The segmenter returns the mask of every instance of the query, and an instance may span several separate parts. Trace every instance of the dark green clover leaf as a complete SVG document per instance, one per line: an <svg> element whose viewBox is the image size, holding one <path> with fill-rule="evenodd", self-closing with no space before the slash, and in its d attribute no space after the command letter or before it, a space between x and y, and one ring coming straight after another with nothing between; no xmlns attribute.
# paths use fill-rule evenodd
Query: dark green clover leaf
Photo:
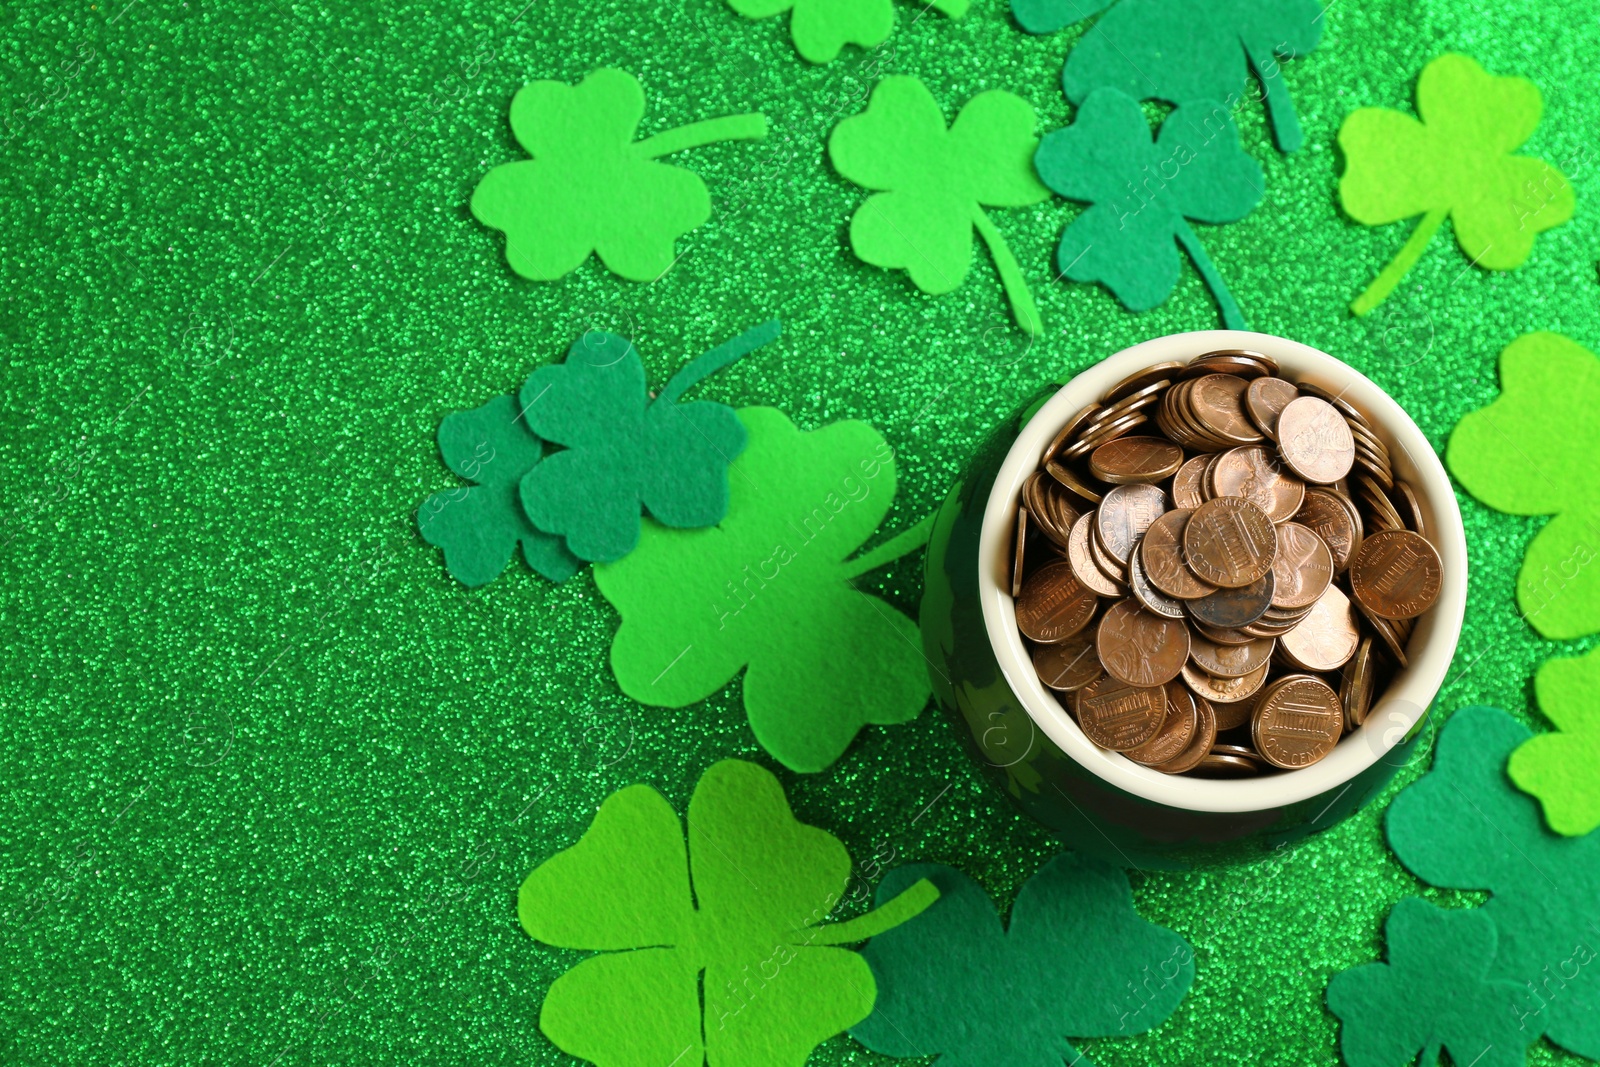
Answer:
<svg viewBox="0 0 1600 1067"><path fill-rule="evenodd" d="M475 587L491 581L502 572L520 542L525 560L536 572L559 583L572 575L581 564L555 535L542 532L530 524L518 500L518 486L524 476L541 462L542 442L528 427L519 413L520 404L514 396L500 396L473 410L453 413L442 420L437 439L446 465L458 475L477 484L432 494L418 510L418 528L425 542L443 548L448 572L466 586Z"/></svg>
<svg viewBox="0 0 1600 1067"><path fill-rule="evenodd" d="M683 528L715 526L728 510L728 467L745 446L745 429L731 408L708 400L679 404L681 395L704 378L779 335L779 323L774 320L748 331L697 358L674 375L653 402L647 394L643 364L631 341L613 334L593 332L574 342L564 363L540 368L531 375L521 391L521 403L530 427L545 439L567 447L533 468L521 481L521 498L528 518L541 530L564 536L569 549L581 559L604 562L620 559L639 543L641 506L665 526Z"/></svg>
<svg viewBox="0 0 1600 1067"><path fill-rule="evenodd" d="M1036 170L1048 186L1064 197L1093 204L1065 231L1057 252L1059 270L1071 280L1103 283L1132 311L1144 311L1165 301L1178 282L1180 263L1174 242L1183 247L1216 298L1228 329L1248 329L1240 310L1186 219L1219 224L1240 219L1258 204L1263 189L1261 168L1241 149L1237 128L1223 106L1206 101L1181 105L1165 120L1154 143L1138 102L1123 93L1108 88L1087 98L1071 126L1045 136L1034 159Z"/></svg>
<svg viewBox="0 0 1600 1067"><path fill-rule="evenodd" d="M1125 873L1091 859L1070 854L1054 857L1024 884L1015 901L1007 930L985 892L960 871L939 864L902 867L887 875L876 892L881 907L926 878L940 895L918 918L874 937L862 951L879 986L874 1013L850 1032L871 1050L902 1058L923 1058L936 1053L941 1067L1063 1067L1063 1062L1092 1067L1069 1043L1068 1037L1125 1036L1154 1029L1178 1007L1194 977L1193 951L1180 935L1142 919L1136 912Z"/></svg>
<svg viewBox="0 0 1600 1067"><path fill-rule="evenodd" d="M1419 1067L1436 1067L1442 1047L1448 1050L1452 1064L1482 1067L1523 1067L1527 1048L1541 1035L1542 1025L1525 1025L1520 1017L1521 986L1515 982L1488 978L1499 938L1495 923L1481 909L1446 911L1412 896L1397 903L1386 922L1389 962L1367 964L1334 975L1327 992L1329 1008L1342 1020L1341 1051L1349 1067L1405 1067L1421 1052Z"/></svg>
<svg viewBox="0 0 1600 1067"><path fill-rule="evenodd" d="M1220 100L1231 112L1244 90L1248 68L1257 76L1279 149L1291 153L1302 144L1302 131L1282 76L1281 61L1310 53L1319 42L1323 8L1314 0L1211 0L1203 5L1192 0L1121 0L1082 37L1070 53L1063 72L1064 91L1074 104L1081 104L1094 90L1115 88L1137 99L1160 99L1175 104L1198 99ZM1113 0L1012 0L1012 11L1025 31L1046 34L1111 8Z"/></svg>

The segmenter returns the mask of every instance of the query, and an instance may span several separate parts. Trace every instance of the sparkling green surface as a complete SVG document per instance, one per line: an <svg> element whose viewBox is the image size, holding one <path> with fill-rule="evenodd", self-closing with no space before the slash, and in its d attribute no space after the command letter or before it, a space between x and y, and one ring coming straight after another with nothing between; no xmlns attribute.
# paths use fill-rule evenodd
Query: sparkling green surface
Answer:
<svg viewBox="0 0 1600 1067"><path fill-rule="evenodd" d="M1190 266L1165 307L1133 317L1101 289L1050 281L1050 251L1079 208L1057 199L996 220L1029 277L1047 332L1032 348L1012 325L987 256L957 293L932 299L849 255L844 224L864 196L824 164L825 133L871 88L867 65L924 78L947 110L989 87L1019 92L1053 129L1069 118L1058 72L1073 31L1030 39L990 0L958 22L900 3L890 45L815 68L798 59L783 20L746 21L715 0L668 3L556 0L445 3L27 2L7 6L0 57L8 126L0 131L0 335L5 371L0 428L0 692L6 753L0 811L0 1058L14 1064L570 1063L536 1031L540 996L578 954L541 949L516 925L515 889L538 860L574 841L602 796L632 780L651 782L682 808L703 769L726 755L759 758L735 685L698 707L643 709L619 695L605 658L615 618L586 573L556 588L516 565L492 585L465 595L415 532L413 510L428 493L458 484L439 461L433 434L442 416L510 391L587 327L620 329L638 339L654 387L690 356L777 314L785 335L701 387L706 398L781 406L804 428L847 417L871 419L896 450L902 490L885 528L901 529L933 508L978 436L1036 387L1141 339L1218 324L1215 307ZM1360 367L1399 398L1437 447L1460 414L1493 398L1495 354L1523 331L1551 328L1600 349L1595 70L1600 28L1585 3L1335 0L1318 51L1284 69L1307 140L1292 158L1273 151L1259 104L1239 110L1246 145L1268 176L1263 205L1238 224L1196 228L1254 327L1308 341ZM1194 943L1198 972L1191 997L1152 1035L1084 1043L1099 1064L1332 1064L1337 1032L1322 997L1330 973L1377 957L1383 915L1418 886L1383 846L1375 809L1258 868L1179 876L1131 873L1141 913ZM774 127L767 142L712 145L674 159L705 177L717 209L660 283L626 284L591 262L555 285L517 280L466 201L489 167L519 157L505 120L510 96L526 79L576 79L607 63L639 75L651 101L641 136L716 114L761 110ZM1577 219L1540 237L1528 266L1510 275L1485 274L1440 239L1380 311L1359 322L1345 308L1407 238L1408 226L1364 229L1337 212L1334 132L1355 106L1408 107L1415 74L1449 48L1540 85L1547 114L1524 150L1561 167L1578 191ZM839 835L868 882L903 860L957 864L1004 904L1054 848L977 779L945 721L929 711L911 725L868 731L827 774L780 774L800 816ZM1523 545L1542 522L1498 515L1463 499L1473 566L1467 628L1443 706L1492 702L1527 719L1533 667L1591 644L1541 641L1516 615L1512 588ZM910 611L921 579L914 556L867 583ZM812 1063L885 1063L842 1036L821 1046Z"/></svg>

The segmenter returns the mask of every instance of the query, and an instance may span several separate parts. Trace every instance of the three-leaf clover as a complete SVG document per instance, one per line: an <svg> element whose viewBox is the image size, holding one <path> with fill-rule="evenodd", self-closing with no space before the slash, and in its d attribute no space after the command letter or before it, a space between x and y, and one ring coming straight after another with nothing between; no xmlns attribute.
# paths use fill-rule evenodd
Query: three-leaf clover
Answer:
<svg viewBox="0 0 1600 1067"><path fill-rule="evenodd" d="M847 558L870 538L890 508L896 484L892 449L866 422L844 421L804 434L775 408L749 408L738 411L750 439L731 469L731 503L720 525L700 530L678 530L647 522L638 547L621 561L595 568L598 588L623 617L610 654L613 670L624 693L649 706L682 707L707 698L744 670L742 699L756 740L793 771L820 771L837 759L864 724L896 724L916 717L927 701L930 686L915 624L899 611L850 585L852 580L924 544L928 527L922 523L852 560Z"/></svg>
<svg viewBox="0 0 1600 1067"><path fill-rule="evenodd" d="M524 422L516 396L500 396L475 409L449 414L438 428L438 442L446 465L458 475L477 484L432 494L417 511L419 532L426 542L444 549L448 573L470 588L492 581L503 571L519 543L528 564L541 575L558 582L570 577L581 565L556 535L540 531L529 522L518 499L518 484L540 461L543 443Z"/></svg>
<svg viewBox="0 0 1600 1067"><path fill-rule="evenodd" d="M894 26L894 9L892 0L728 0L731 7L742 16L752 19L768 18L791 10L791 35L797 50L809 62L816 64L828 63L837 57L846 43L869 49L885 41ZM969 7L969 0L931 0L928 4L952 18L960 18Z"/></svg>
<svg viewBox="0 0 1600 1067"><path fill-rule="evenodd" d="M774 775L753 763L727 759L706 770L688 803L688 846L677 815L663 796L647 785L631 785L607 797L578 844L546 860L529 875L519 891L518 916L533 938L556 947L599 950L554 981L540 1011L540 1028L560 1049L605 1067L659 1067L708 1063L715 1067L789 1067L803 1062L816 1045L868 1015L876 992L871 971L857 953L836 946L859 942L915 915L938 897L932 885L922 881L873 912L840 924L820 925L839 900L851 872L851 859L833 835L796 820Z"/></svg>
<svg viewBox="0 0 1600 1067"><path fill-rule="evenodd" d="M1282 61L1309 53L1320 41L1322 6L1313 0L1213 0L1204 4L1179 0L1012 0L1013 12L1024 29L1032 33L1048 33L1090 17L1117 3L1075 44L1063 69L1063 85L1069 100L1078 105L1099 88L1115 88L1136 99L1157 99L1176 104L1197 99L1220 100L1231 111L1244 88L1248 69L1255 72L1279 149L1289 153L1301 146L1302 131L1282 76Z"/></svg>
<svg viewBox="0 0 1600 1067"><path fill-rule="evenodd" d="M1019 891L1006 929L986 893L960 871L939 864L896 868L878 887L880 903L927 879L938 889L939 898L918 918L872 939L862 951L877 979L879 995L873 1014L850 1031L867 1048L899 1058L941 1054L938 1063L962 1067L1050 1067L1089 1063L1067 1042L1069 1037L1132 1035L1155 1028L1176 1009L1193 980L1195 957L1183 938L1138 916L1124 872L1082 856L1063 854L1049 860Z"/></svg>
<svg viewBox="0 0 1600 1067"><path fill-rule="evenodd" d="M1529 729L1494 707L1468 707L1456 711L1441 731L1432 770L1397 796L1387 812L1386 827L1392 849L1413 874L1438 887L1492 892L1481 910L1498 927L1499 941L1490 977L1512 981L1522 992L1514 1019L1532 1029L1542 1028L1551 1041L1589 1059L1600 1058L1600 909L1595 892L1600 883L1600 833L1567 839L1544 827L1536 801L1512 787L1505 773L1507 756L1532 735Z"/></svg>
<svg viewBox="0 0 1600 1067"><path fill-rule="evenodd" d="M1494 921L1480 909L1446 911L1415 897L1400 900L1385 923L1389 962L1362 965L1335 975L1328 986L1328 1007L1342 1020L1341 1051L1349 1067L1402 1067L1416 1061L1420 1067L1436 1067L1442 1047L1449 1050L1452 1064L1486 1067L1523 1067L1528 1046L1540 1037L1541 1025L1524 1025L1518 1016L1523 988L1518 982L1488 977L1500 939Z"/></svg>
<svg viewBox="0 0 1600 1067"><path fill-rule="evenodd" d="M1582 836L1600 828L1600 649L1581 657L1549 660L1539 668L1534 681L1539 708L1558 730L1533 736L1512 753L1508 765L1508 773L1518 787L1540 799L1548 825L1561 835Z"/></svg>
<svg viewBox="0 0 1600 1067"><path fill-rule="evenodd" d="M939 105L919 79L892 75L876 85L864 113L843 120L830 135L828 149L833 165L845 179L875 192L853 215L850 225L851 248L865 262L888 269L906 269L916 287L930 294L950 293L964 281L970 266L973 227L988 245L1018 324L1035 336L1043 330L1039 315L1014 255L983 207L1021 207L1044 201L1050 194L1034 174L1032 160L1037 144L1033 108L1019 96L996 89L977 94L963 107L948 131Z"/></svg>
<svg viewBox="0 0 1600 1067"><path fill-rule="evenodd" d="M1452 219L1457 242L1473 263L1492 270L1512 270L1530 256L1536 234L1570 220L1574 210L1574 192L1562 172L1539 159L1510 154L1532 135L1543 111L1540 90L1526 78L1490 76L1473 58L1447 53L1431 61L1420 74L1416 94L1418 119L1385 108L1362 108L1347 116L1337 138L1349 162L1339 186L1343 208L1357 221L1368 226L1384 225L1419 215L1424 216L1399 253L1350 307L1356 315L1364 315L1384 300L1419 258L1447 216Z"/></svg>
<svg viewBox="0 0 1600 1067"><path fill-rule="evenodd" d="M1203 101L1181 105L1167 117L1154 141L1138 102L1115 89L1096 91L1082 104L1072 125L1044 136L1034 163L1045 183L1064 197L1093 204L1065 230L1057 252L1058 267L1070 280L1103 282L1131 311L1144 311L1164 302L1178 282L1180 264L1174 241L1186 251L1218 302L1228 329L1248 329L1229 290L1185 219L1217 223L1237 221L1257 205L1263 190L1261 169L1242 149L1232 118L1221 105Z"/></svg>
<svg viewBox="0 0 1600 1067"><path fill-rule="evenodd" d="M510 124L517 142L535 158L496 166L479 183L469 203L474 216L489 227L506 232L506 259L515 273L537 281L555 280L575 269L594 251L610 271L632 281L652 281L675 262L674 241L710 218L710 198L704 182L691 171L654 161L662 156L724 140L764 138L768 129L765 117L758 114L727 116L668 130L637 142L632 139L645 108L643 90L634 76L614 68L593 71L574 87L557 81L537 81L524 86L511 101Z"/></svg>
<svg viewBox="0 0 1600 1067"><path fill-rule="evenodd" d="M1522 336L1502 351L1499 362L1502 394L1488 406L1463 416L1449 438L1446 459L1451 471L1471 494L1496 510L1521 515L1553 515L1529 544L1517 581L1517 598L1523 615L1538 632L1551 639L1577 638L1600 630L1600 524L1600 473L1593 460L1600 451L1600 358L1564 335L1541 332Z"/></svg>
<svg viewBox="0 0 1600 1067"><path fill-rule="evenodd" d="M665 526L708 527L720 521L729 506L728 467L745 445L745 431L732 408L711 401L678 402L684 391L778 335L780 325L776 319L748 331L693 360L672 377L653 402L647 394L642 360L629 339L593 330L574 343L564 363L540 368L531 375L519 394L524 415L534 432L565 447L528 472L521 482L521 498L528 517L538 529L564 536L569 550L586 561L612 561L628 554L640 540L640 505Z"/></svg>

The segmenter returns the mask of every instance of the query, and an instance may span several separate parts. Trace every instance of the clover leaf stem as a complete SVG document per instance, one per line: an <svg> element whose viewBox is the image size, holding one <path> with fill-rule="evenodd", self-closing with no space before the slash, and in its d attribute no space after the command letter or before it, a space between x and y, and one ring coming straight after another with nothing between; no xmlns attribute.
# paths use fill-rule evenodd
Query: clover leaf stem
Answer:
<svg viewBox="0 0 1600 1067"><path fill-rule="evenodd" d="M661 132L637 143L635 147L649 160L680 151L726 140L763 140L768 132L768 122L763 114L753 113L721 117L697 122Z"/></svg>
<svg viewBox="0 0 1600 1067"><path fill-rule="evenodd" d="M1248 326L1239 308L1218 271L1195 234L1184 220L1178 219L1176 230L1177 239L1190 257L1196 268L1215 298L1221 311L1224 327L1234 330L1249 330Z"/></svg>
<svg viewBox="0 0 1600 1067"><path fill-rule="evenodd" d="M937 900L939 891L928 878L923 878L878 908L865 914L844 922L811 928L808 932L807 944L826 945L838 945L851 944L867 940L916 916Z"/></svg>
<svg viewBox="0 0 1600 1067"><path fill-rule="evenodd" d="M890 562L926 544L931 532L934 516L929 515L911 527L858 558L843 563L844 575L848 580L858 577Z"/></svg>
<svg viewBox="0 0 1600 1067"><path fill-rule="evenodd" d="M1387 297L1418 260L1449 213L1449 208L1439 208L1429 212L1418 225L1400 251L1369 286L1350 306L1354 316L1363 316L1372 310Z"/></svg>
<svg viewBox="0 0 1600 1067"><path fill-rule="evenodd" d="M697 357L674 374L659 394L656 402L675 403L683 393L708 376L740 359L744 355L779 336L781 331L780 320L774 319L750 329Z"/></svg>
<svg viewBox="0 0 1600 1067"><path fill-rule="evenodd" d="M1263 70L1263 65L1254 54L1247 51L1251 65L1264 91L1264 104L1267 110L1276 145L1284 153L1295 152L1303 143L1303 133L1290 95L1282 77L1282 64L1275 55L1270 74Z"/></svg>
<svg viewBox="0 0 1600 1067"><path fill-rule="evenodd" d="M1033 337L1042 334L1042 322L1033 299L1017 262L1003 236L981 208L975 208L972 221L990 250L1018 324Z"/></svg>

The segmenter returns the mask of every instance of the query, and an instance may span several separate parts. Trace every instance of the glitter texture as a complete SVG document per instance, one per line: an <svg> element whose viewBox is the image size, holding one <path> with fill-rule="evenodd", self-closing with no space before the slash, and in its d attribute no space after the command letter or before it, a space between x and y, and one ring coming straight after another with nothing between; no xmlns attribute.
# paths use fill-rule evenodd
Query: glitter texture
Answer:
<svg viewBox="0 0 1600 1067"><path fill-rule="evenodd" d="M1030 38L991 0L956 22L898 3L888 43L815 67L796 56L784 19L744 20L719 0L382 3L19 0L6 10L0 104L0 340L6 372L0 444L0 697L7 738L0 830L0 1058L17 1064L557 1064L571 1062L537 1033L540 997L579 954L538 947L516 924L515 889L537 862L574 841L603 796L629 781L650 782L682 810L699 775L720 757L752 758L776 770L800 817L841 837L869 883L901 861L948 862L973 876L1004 908L1055 848L969 768L951 727L930 710L908 726L867 729L831 771L806 777L778 769L753 743L737 684L689 709L642 708L620 695L605 658L616 618L587 573L554 587L516 563L495 583L464 593L414 531L417 502L454 484L433 440L440 418L510 391L590 327L632 335L655 389L689 357L774 316L785 335L699 387L705 399L779 406L806 430L845 417L871 420L894 447L902 484L882 537L933 509L979 436L1038 387L1149 336L1217 326L1217 310L1191 266L1160 309L1131 316L1103 288L1052 281L1051 251L1080 208L1058 198L996 218L1037 299L1046 334L1033 344L1012 325L991 260L977 253L965 286L936 299L852 257L845 224L865 195L825 164L825 136L884 73L922 77L948 116L981 90L1010 89L1035 106L1041 134L1071 120L1059 83L1063 55L1084 27ZM1398 397L1438 448L1459 416L1496 396L1495 355L1522 332L1553 329L1600 351L1595 68L1600 26L1582 2L1335 0L1317 51L1282 68L1306 134L1299 154L1278 155L1256 102L1237 111L1245 146L1267 175L1263 204L1238 224L1194 227L1254 328L1303 340L1353 363ZM1196 946L1196 984L1173 1017L1147 1036L1082 1043L1096 1064L1334 1064L1337 1028L1323 1001L1330 974L1378 957L1383 916L1418 886L1384 847L1375 808L1263 865L1187 875L1130 873L1140 912ZM761 111L773 124L767 141L708 145L675 158L706 179L715 207L662 281L636 286L589 262L557 284L518 280L466 202L490 167L522 157L506 123L510 96L528 79L576 80L606 64L630 70L648 89L642 137L711 115ZM1542 235L1526 267L1500 275L1471 268L1452 241L1439 239L1386 304L1360 321L1346 307L1407 239L1408 224L1365 229L1338 213L1336 128L1361 105L1409 111L1416 74L1447 49L1537 83L1546 115L1523 151L1561 167L1578 193L1575 221ZM1534 723L1529 681L1538 663L1594 644L1542 641L1516 614L1512 589L1524 546L1543 521L1499 515L1462 496L1473 568L1467 628L1442 705L1497 704ZM922 562L913 555L862 584L913 612ZM817 1049L814 1064L890 1063L840 1036ZM1537 1044L1530 1063L1579 1062ZM1447 907L1470 895L1425 891Z"/></svg>

